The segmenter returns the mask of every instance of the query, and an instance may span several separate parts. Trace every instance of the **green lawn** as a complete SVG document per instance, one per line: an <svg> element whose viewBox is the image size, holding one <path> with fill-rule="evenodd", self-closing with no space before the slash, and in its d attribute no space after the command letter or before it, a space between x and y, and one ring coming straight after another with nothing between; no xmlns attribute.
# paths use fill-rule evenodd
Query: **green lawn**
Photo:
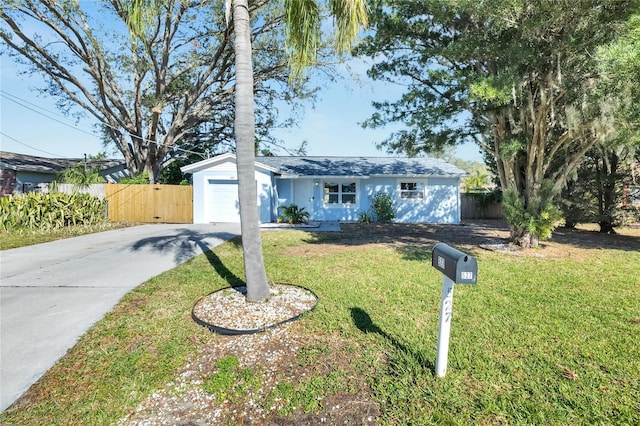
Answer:
<svg viewBox="0 0 640 426"><path fill-rule="evenodd" d="M594 248L566 245L563 257L519 256L468 248L479 262L478 286L456 285L448 368L444 379L434 375L441 277L430 265L430 245L369 244L342 234L317 235L296 231L263 232L265 263L272 282L296 283L312 290L320 297L317 309L296 324L295 331L329 342L337 336L348 345L334 357L351 356L349 362L366 382L372 400L380 406L379 424L640 424L640 251L622 245L617 248ZM80 342L18 404L0 416L3 425L114 424L157 389L163 388L196 350L217 340L190 320L190 309L199 297L243 275L240 244L235 240L145 283L125 297L119 305L82 338ZM339 370L332 374L316 373L322 384L314 398L320 402L307 410L322 410L322 398L345 391ZM223 378L213 376L203 386L218 389ZM222 361L233 371L235 360L226 358ZM249 375L254 388L257 372L238 372ZM319 348L315 346L299 349L306 355ZM626 238L637 247L638 235ZM292 409L280 411L283 416L294 415ZM611 238L594 233L592 238Z"/></svg>
<svg viewBox="0 0 640 426"><path fill-rule="evenodd" d="M92 225L70 227L44 231L36 229L4 230L0 229L0 250L4 250L63 239L93 233L135 225L131 223L119 222L102 222Z"/></svg>

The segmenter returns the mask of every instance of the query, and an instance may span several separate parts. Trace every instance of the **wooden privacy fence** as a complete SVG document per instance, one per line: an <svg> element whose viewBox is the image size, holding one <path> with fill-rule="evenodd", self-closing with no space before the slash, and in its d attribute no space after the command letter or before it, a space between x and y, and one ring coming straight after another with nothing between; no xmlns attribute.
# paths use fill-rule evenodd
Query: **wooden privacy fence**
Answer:
<svg viewBox="0 0 640 426"><path fill-rule="evenodd" d="M472 194L464 193L461 196L461 216L462 220L467 219L504 219L504 215L501 203L491 202L484 205L480 202L479 198Z"/></svg>
<svg viewBox="0 0 640 426"><path fill-rule="evenodd" d="M108 202L108 218L113 221L124 221L140 223L193 223L193 204L192 199L193 191L191 186L173 185L105 184L104 189L105 198Z"/></svg>

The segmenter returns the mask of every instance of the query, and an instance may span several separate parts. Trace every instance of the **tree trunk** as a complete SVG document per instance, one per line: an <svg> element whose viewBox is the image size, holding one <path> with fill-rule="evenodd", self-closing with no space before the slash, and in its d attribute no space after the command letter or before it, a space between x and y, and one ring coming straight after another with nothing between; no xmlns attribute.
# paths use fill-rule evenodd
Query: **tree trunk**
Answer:
<svg viewBox="0 0 640 426"><path fill-rule="evenodd" d="M599 219L600 232L609 234L616 233L614 229L614 214L616 207L616 182L619 162L619 158L615 150L608 150L606 149L602 151L602 169L598 171L599 199Z"/></svg>
<svg viewBox="0 0 640 426"><path fill-rule="evenodd" d="M252 60L248 0L233 0L233 19L235 38L234 42L236 71L235 100L235 130L239 200L244 263L247 288L247 300L256 302L263 301L269 296L269 287L264 266L259 225L257 198L257 186L255 178L255 164L254 141L255 133Z"/></svg>
<svg viewBox="0 0 640 426"><path fill-rule="evenodd" d="M515 244L522 248L534 248L538 247L539 243L539 237L523 228L512 228L510 234L510 240Z"/></svg>

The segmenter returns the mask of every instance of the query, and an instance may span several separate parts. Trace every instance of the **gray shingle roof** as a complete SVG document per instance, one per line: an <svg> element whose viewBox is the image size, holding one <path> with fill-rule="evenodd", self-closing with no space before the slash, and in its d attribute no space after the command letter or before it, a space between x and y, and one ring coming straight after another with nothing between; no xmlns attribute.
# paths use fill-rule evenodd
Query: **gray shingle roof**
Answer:
<svg viewBox="0 0 640 426"><path fill-rule="evenodd" d="M47 173L57 173L62 171L67 168L72 167L76 164L85 162L83 158L48 158L15 153L3 151L0 151L0 166L4 168L20 171ZM101 170L125 164L124 160L112 159L88 159L87 164L98 167Z"/></svg>
<svg viewBox="0 0 640 426"><path fill-rule="evenodd" d="M468 175L465 171L440 159L424 157L414 158L368 157L292 157L257 157L256 161L279 171L283 176L292 177L333 176L337 177L342 176L358 177L375 176L451 176L459 177Z"/></svg>

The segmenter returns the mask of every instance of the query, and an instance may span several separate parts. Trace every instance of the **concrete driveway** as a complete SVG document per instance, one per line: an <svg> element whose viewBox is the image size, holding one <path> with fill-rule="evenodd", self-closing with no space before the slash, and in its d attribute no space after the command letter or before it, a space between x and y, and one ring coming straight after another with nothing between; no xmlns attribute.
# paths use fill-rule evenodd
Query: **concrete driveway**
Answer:
<svg viewBox="0 0 640 426"><path fill-rule="evenodd" d="M5 409L19 397L65 354L90 327L112 309L122 296L143 282L239 234L240 224L179 225L153 224L120 229L0 252L0 411Z"/></svg>

